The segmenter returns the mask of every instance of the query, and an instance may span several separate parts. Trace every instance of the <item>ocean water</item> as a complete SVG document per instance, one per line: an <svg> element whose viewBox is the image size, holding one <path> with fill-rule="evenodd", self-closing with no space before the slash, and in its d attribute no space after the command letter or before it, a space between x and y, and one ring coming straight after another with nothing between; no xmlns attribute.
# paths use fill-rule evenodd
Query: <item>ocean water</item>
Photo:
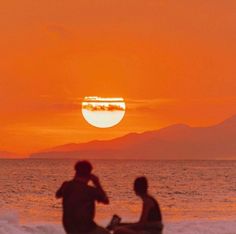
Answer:
<svg viewBox="0 0 236 234"><path fill-rule="evenodd" d="M175 233L188 234L213 234L236 234L236 161L128 161L108 160L106 161L92 161L94 168L94 173L99 176L103 186L109 195L111 204L108 206L102 205L98 205L96 219L99 224L105 225L114 213L120 215L124 221L133 221L138 220L141 209L141 201L137 198L132 190L133 185L133 181L137 176L144 175L148 177L150 186L150 193L159 201L163 215L165 226L165 234ZM55 192L64 180L69 180L74 174L73 168L75 161L71 160L46 160L28 159L26 160L0 160L0 234L36 233L40 234L47 233L64 233L61 224L61 200L55 199Z"/></svg>

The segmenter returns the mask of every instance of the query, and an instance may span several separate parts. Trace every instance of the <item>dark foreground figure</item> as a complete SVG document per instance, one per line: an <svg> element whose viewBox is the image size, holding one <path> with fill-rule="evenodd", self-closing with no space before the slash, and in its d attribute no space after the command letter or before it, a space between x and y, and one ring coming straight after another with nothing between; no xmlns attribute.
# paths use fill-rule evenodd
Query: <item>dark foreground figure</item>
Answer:
<svg viewBox="0 0 236 234"><path fill-rule="evenodd" d="M56 198L63 198L63 225L65 230L67 234L108 234L109 232L105 229L99 226L94 222L95 212L95 202L97 201L106 204L110 203L109 202L108 198L101 185L98 177L92 174L92 166L89 162L85 161L78 161L75 166L75 176L72 180L64 182L56 193ZM94 186L89 186L88 184L91 180Z"/></svg>
<svg viewBox="0 0 236 234"><path fill-rule="evenodd" d="M113 228L115 234L162 234L163 226L162 221L162 217L159 205L157 201L151 196L148 193L148 183L146 178L144 177L140 177L135 180L134 185L134 190L137 196L138 196L142 199L143 203L142 213L139 222L135 223L126 224L122 224L118 225Z"/></svg>

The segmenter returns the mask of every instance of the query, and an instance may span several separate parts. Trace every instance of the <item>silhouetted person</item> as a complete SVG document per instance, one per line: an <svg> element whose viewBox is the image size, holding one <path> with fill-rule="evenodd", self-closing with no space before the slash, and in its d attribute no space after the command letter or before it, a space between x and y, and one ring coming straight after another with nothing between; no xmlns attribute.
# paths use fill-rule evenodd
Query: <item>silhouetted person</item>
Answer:
<svg viewBox="0 0 236 234"><path fill-rule="evenodd" d="M67 234L78 234L82 233L101 234L106 234L109 232L103 228L98 226L94 221L95 213L95 201L97 201L105 204L109 204L109 200L100 183L99 178L91 173L93 168L91 164L87 161L80 161L75 164L75 176L72 180L64 182L56 193L56 198L63 198L63 225L65 230ZM88 183L91 180L94 186L89 186Z"/></svg>
<svg viewBox="0 0 236 234"><path fill-rule="evenodd" d="M161 234L163 228L161 211L158 203L152 196L148 194L148 182L146 178L147 177L138 177L134 182L134 190L137 196L141 198L143 202L143 206L141 215L140 219L137 223L125 224L119 224L122 225L114 228L115 232L115 234Z"/></svg>

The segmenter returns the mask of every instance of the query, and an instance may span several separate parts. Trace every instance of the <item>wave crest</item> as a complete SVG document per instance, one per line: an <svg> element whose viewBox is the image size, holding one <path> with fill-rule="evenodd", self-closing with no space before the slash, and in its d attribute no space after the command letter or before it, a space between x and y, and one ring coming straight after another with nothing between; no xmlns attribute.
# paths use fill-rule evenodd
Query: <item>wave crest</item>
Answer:
<svg viewBox="0 0 236 234"><path fill-rule="evenodd" d="M171 222L165 223L164 234L202 234L204 233L209 234L235 234L236 226L236 221L180 221L178 222ZM20 224L19 219L17 212L11 211L7 211L9 212L0 213L0 234L65 234L65 233L61 224L45 223ZM103 223L108 223L104 221Z"/></svg>

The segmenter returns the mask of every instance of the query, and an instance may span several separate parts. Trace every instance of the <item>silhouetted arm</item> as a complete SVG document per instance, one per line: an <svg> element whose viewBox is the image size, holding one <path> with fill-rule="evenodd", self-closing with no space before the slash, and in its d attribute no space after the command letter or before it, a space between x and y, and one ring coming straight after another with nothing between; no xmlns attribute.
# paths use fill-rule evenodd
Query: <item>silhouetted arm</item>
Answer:
<svg viewBox="0 0 236 234"><path fill-rule="evenodd" d="M106 193L102 187L101 183L100 182L98 177L94 175L91 176L91 181L92 181L95 187L96 191L96 199L97 201L102 203L105 204L109 204L109 199Z"/></svg>
<svg viewBox="0 0 236 234"><path fill-rule="evenodd" d="M150 208L151 208L151 204L147 203L149 202L144 202L143 205L141 216L139 221L134 223L122 223L117 226L118 228L124 226L127 228L130 228L136 230L140 230L145 229L146 226L148 222L147 219L148 221L148 216Z"/></svg>
<svg viewBox="0 0 236 234"><path fill-rule="evenodd" d="M122 223L117 226L117 228L124 226L127 228L129 228L135 230L142 230L147 228L160 229L160 230L163 229L163 225L161 221L148 221L148 217L150 210L151 209L153 205L151 201L149 200L148 200L144 202L143 205L141 216L139 221L135 223L126 223L128 224Z"/></svg>
<svg viewBox="0 0 236 234"><path fill-rule="evenodd" d="M146 223L148 219L148 215L150 210L152 206L153 205L149 203L151 202L144 202L143 205L141 216L139 222L140 223Z"/></svg>
<svg viewBox="0 0 236 234"><path fill-rule="evenodd" d="M62 198L63 196L63 192L66 186L67 181L66 183L65 181L57 191L55 195L57 199L58 198Z"/></svg>

